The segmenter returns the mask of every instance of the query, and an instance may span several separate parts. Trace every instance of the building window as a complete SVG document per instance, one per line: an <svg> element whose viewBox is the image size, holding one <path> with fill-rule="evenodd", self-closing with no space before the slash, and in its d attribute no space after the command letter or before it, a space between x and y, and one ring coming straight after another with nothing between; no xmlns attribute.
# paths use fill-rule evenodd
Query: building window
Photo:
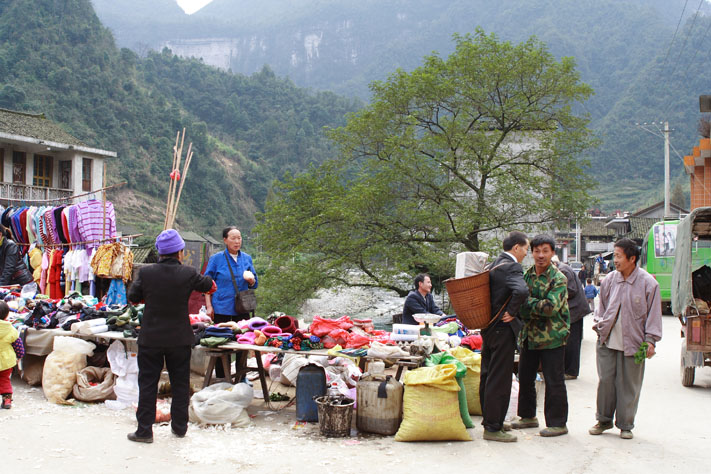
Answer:
<svg viewBox="0 0 711 474"><path fill-rule="evenodd" d="M34 186L51 187L52 185L53 158L51 156L39 155L34 155L34 163L33 184Z"/></svg>
<svg viewBox="0 0 711 474"><path fill-rule="evenodd" d="M72 162L67 160L59 161L59 169L60 189L71 189L72 176Z"/></svg>
<svg viewBox="0 0 711 474"><path fill-rule="evenodd" d="M13 151L13 178L12 182L16 184L26 184L26 156L25 152Z"/></svg>
<svg viewBox="0 0 711 474"><path fill-rule="evenodd" d="M86 192L92 191L92 161L94 160L87 158L83 158L82 165L82 190Z"/></svg>

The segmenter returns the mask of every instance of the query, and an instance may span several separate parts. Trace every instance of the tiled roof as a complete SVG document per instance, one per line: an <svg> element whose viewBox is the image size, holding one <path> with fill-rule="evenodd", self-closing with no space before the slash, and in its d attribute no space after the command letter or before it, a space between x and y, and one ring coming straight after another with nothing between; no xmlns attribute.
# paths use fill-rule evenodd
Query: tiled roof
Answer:
<svg viewBox="0 0 711 474"><path fill-rule="evenodd" d="M186 231L180 230L178 232L182 238L186 241L201 242L206 242L206 239L194 232L190 231Z"/></svg>
<svg viewBox="0 0 711 474"><path fill-rule="evenodd" d="M637 240L642 241L646 236L649 230L653 225L656 222L660 220L659 218L639 217L629 216L629 220L631 231L624 236L633 240Z"/></svg>
<svg viewBox="0 0 711 474"><path fill-rule="evenodd" d="M581 227L580 232L582 236L615 236L616 234L614 230L605 227L607 220L605 219L589 219L583 223Z"/></svg>
<svg viewBox="0 0 711 474"><path fill-rule="evenodd" d="M86 145L76 138L72 136L55 123L49 120L42 114L32 114L8 110L4 109L0 109L0 132L15 135L34 138L40 140L85 147Z"/></svg>
<svg viewBox="0 0 711 474"><path fill-rule="evenodd" d="M134 257L134 263L155 263L158 261L158 257L157 252L153 246L148 246L144 247L137 247L131 249Z"/></svg>

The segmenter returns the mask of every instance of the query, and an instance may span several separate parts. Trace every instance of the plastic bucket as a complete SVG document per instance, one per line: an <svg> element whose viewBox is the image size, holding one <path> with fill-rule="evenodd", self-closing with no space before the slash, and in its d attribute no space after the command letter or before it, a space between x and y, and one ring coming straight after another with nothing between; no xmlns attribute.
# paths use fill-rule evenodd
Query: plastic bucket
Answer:
<svg viewBox="0 0 711 474"><path fill-rule="evenodd" d="M355 401L349 398L343 397L336 398L327 396L313 398L318 408L318 419L320 432L323 436L330 437L349 437L352 420L352 409Z"/></svg>

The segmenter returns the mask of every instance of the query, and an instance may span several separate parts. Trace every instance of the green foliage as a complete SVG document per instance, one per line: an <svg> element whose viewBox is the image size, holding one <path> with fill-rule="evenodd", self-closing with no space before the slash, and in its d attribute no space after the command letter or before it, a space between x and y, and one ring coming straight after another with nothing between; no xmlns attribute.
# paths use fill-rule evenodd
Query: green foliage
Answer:
<svg viewBox="0 0 711 474"><path fill-rule="evenodd" d="M349 118L347 125L331 132L331 137L340 145L342 156L300 175L287 178L275 191L256 229L273 265L289 275L288 260L301 253L324 282L350 283L347 272L356 268L366 276L357 285L389 288L404 296L401 274L426 271L441 277L453 275L453 253L465 250L478 251L495 233L582 215L590 199L585 190L590 184L577 160L579 154L594 145L584 117L571 113L571 107L591 95L590 87L580 82L571 58L556 61L541 42L534 39L515 45L478 30L475 36L455 36L455 51L445 60L435 54L424 58L424 65L409 73L398 69L387 81L372 83L373 104Z"/></svg>
<svg viewBox="0 0 711 474"><path fill-rule="evenodd" d="M332 146L322 132L323 127L343 125L345 113L357 110L359 102L329 93L313 93L296 87L289 80L278 78L267 68L251 77L224 72L205 65L199 60L183 60L167 50L140 58L130 50L116 48L111 33L101 25L88 0L16 0L3 3L0 29L0 107L44 113L90 146L117 151L119 158L109 162L109 182L128 181L128 186L111 197L120 202L123 193L132 192L151 203L149 214L139 205L118 208L119 221L133 225L141 231L154 232L150 220L162 221L167 192L176 132L187 127L186 143L193 142L194 156L180 202L178 225L202 233L216 235L223 226L236 224L248 232L254 222L254 212L262 208L272 181L290 170L297 171L330 156Z"/></svg>

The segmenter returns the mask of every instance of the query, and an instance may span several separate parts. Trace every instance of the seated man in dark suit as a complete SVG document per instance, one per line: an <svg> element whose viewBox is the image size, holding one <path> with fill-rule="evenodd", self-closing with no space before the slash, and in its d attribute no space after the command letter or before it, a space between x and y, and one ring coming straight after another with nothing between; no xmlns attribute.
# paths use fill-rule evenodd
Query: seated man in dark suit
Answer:
<svg viewBox="0 0 711 474"><path fill-rule="evenodd" d="M499 316L489 327L482 330L483 342L480 381L480 399L482 408L484 432L483 436L485 440L508 442L518 441L516 437L504 431L504 422L510 399L516 342L522 323L519 314L519 309L529 295L528 287L523 277L523 269L520 263L527 254L529 244L526 234L514 230L503 241L503 251L491 265L490 280L491 317Z"/></svg>
<svg viewBox="0 0 711 474"><path fill-rule="evenodd" d="M418 274L414 280L414 285L415 289L410 291L405 301L402 316L402 324L419 325L411 315L419 313L430 313L442 316L445 313L437 306L431 293L432 285L430 276L426 274Z"/></svg>

